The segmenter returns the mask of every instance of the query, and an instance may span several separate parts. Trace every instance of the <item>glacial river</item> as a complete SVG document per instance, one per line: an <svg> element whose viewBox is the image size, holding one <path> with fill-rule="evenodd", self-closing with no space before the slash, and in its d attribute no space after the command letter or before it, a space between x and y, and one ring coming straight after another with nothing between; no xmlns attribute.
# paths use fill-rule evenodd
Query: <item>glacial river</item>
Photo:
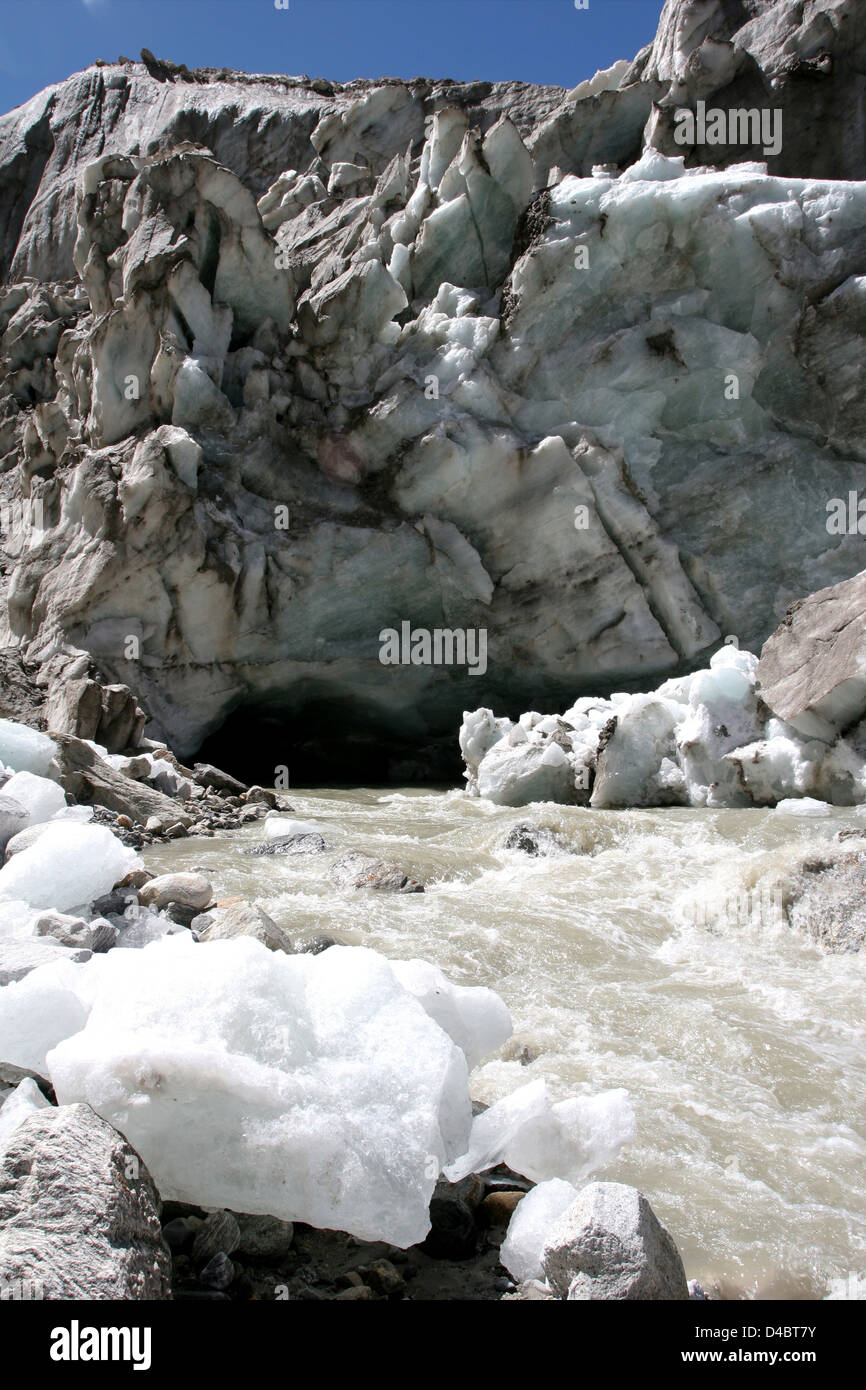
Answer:
<svg viewBox="0 0 866 1390"><path fill-rule="evenodd" d="M779 918L772 895L773 877L809 843L830 839L841 825L866 825L850 810L812 821L759 811L592 811L546 805L519 810L500 808L451 792L352 790L297 792L288 796L298 816L319 822L334 852L317 856L244 857L240 850L262 840L261 824L211 840L181 841L147 850L145 860L154 871L199 867L212 879L218 897L240 894L259 903L298 940L324 933L398 957L420 956L438 964L458 983L488 985L500 993L513 1013L514 1039L473 1074L473 1096L490 1103L537 1076L546 1078L553 1099L624 1087L637 1111L638 1137L599 1176L642 1188L677 1241L690 1278L718 1284L725 1297L823 1298L833 1280L866 1282L866 1051L863 1026L866 955L829 956ZM427 884L424 895L335 892L326 873L337 854L351 848L388 859ZM548 828L562 841L563 851L538 859L502 846L510 827L525 821Z"/></svg>

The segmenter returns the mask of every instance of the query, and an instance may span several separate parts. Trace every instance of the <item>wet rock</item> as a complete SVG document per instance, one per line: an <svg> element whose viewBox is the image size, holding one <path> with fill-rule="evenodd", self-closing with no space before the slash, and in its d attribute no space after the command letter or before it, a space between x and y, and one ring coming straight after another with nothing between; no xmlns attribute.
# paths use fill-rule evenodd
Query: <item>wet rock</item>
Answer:
<svg viewBox="0 0 866 1390"><path fill-rule="evenodd" d="M474 1208L467 1199L469 1192L466 1182L452 1185L441 1179L437 1184L429 1206L431 1229L422 1246L425 1252L434 1259L453 1260L470 1259L476 1250L478 1239Z"/></svg>
<svg viewBox="0 0 866 1390"><path fill-rule="evenodd" d="M240 1232L240 1241L236 1249L238 1259L253 1263L275 1263L283 1259L291 1249L294 1237L294 1227L292 1223L265 1215L236 1214L236 1218Z"/></svg>
<svg viewBox="0 0 866 1390"><path fill-rule="evenodd" d="M0 855L5 851L9 842L27 828L30 816L28 811L12 798L0 794Z"/></svg>
<svg viewBox="0 0 866 1390"><path fill-rule="evenodd" d="M190 1249L197 1233L202 1224L201 1219L194 1217L176 1217L165 1224L162 1228L162 1236L173 1255Z"/></svg>
<svg viewBox="0 0 866 1390"><path fill-rule="evenodd" d="M192 770L196 781L203 787L229 795L239 796L247 792L248 788L236 778L209 764L195 763Z"/></svg>
<svg viewBox="0 0 866 1390"><path fill-rule="evenodd" d="M553 1226L542 1254L542 1265L548 1282L558 1297L573 1300L687 1300L688 1288L681 1258L671 1236L655 1216L646 1198L637 1189L618 1183L590 1183Z"/></svg>
<svg viewBox="0 0 866 1390"><path fill-rule="evenodd" d="M861 951L866 940L866 851L853 853L828 850L827 854L807 855L786 879L783 891L789 925L804 932L829 954L841 954Z"/></svg>
<svg viewBox="0 0 866 1390"><path fill-rule="evenodd" d="M479 1225L490 1227L507 1227L519 1203L526 1194L523 1190L513 1191L504 1190L491 1193L485 1197L479 1208L478 1215Z"/></svg>
<svg viewBox="0 0 866 1390"><path fill-rule="evenodd" d="M320 935L306 941L297 943L295 948L298 953L302 953L314 955L318 955L336 945L340 945L345 944L337 938L325 935Z"/></svg>
<svg viewBox="0 0 866 1390"><path fill-rule="evenodd" d="M221 1291L227 1290L233 1282L235 1277L235 1267L227 1254L221 1251L211 1258L199 1273L199 1282L208 1287Z"/></svg>
<svg viewBox="0 0 866 1390"><path fill-rule="evenodd" d="M507 837L504 844L505 849L519 850L533 857L548 855L562 850L561 844L553 833L542 828L525 823L522 823L512 828Z"/></svg>
<svg viewBox="0 0 866 1390"><path fill-rule="evenodd" d="M342 889L370 888L379 891L406 893L424 892L424 886L397 867L355 851L344 856L333 865L330 872L330 877L335 886Z"/></svg>
<svg viewBox="0 0 866 1390"><path fill-rule="evenodd" d="M248 805L259 805L264 806L270 809L276 809L278 805L278 798L275 792L263 788L255 784L249 788L245 795L245 800Z"/></svg>
<svg viewBox="0 0 866 1390"><path fill-rule="evenodd" d="M234 1215L227 1210L212 1211L203 1222L195 1234L192 1251L192 1260L199 1265L204 1265L216 1255L221 1253L229 1256L237 1250L241 1240L241 1229Z"/></svg>
<svg viewBox="0 0 866 1390"><path fill-rule="evenodd" d="M285 839L272 841L244 850L243 853L248 856L310 854L324 853L329 847L322 836L317 833L305 833Z"/></svg>
<svg viewBox="0 0 866 1390"><path fill-rule="evenodd" d="M213 901L213 893L211 883L199 873L174 873L157 877L142 886L138 893L139 900L143 905L157 910L167 906L171 903L179 904L202 911Z"/></svg>
<svg viewBox="0 0 866 1390"><path fill-rule="evenodd" d="M293 945L288 935L259 907L245 900L223 909L218 908L208 913L194 918L191 924L192 928L200 942L208 942L244 936L248 936L260 941L271 950L293 954ZM202 916L208 919L202 927Z"/></svg>
<svg viewBox="0 0 866 1390"><path fill-rule="evenodd" d="M129 1143L85 1104L38 1110L19 1125L0 1157L0 1280L33 1279L47 1300L160 1300L170 1298L171 1261L160 1230L157 1193L147 1169Z"/></svg>
<svg viewBox="0 0 866 1390"><path fill-rule="evenodd" d="M117 927L102 917L98 917L91 920L89 924L90 932L89 948L95 954L101 954L113 949L117 942L119 935L119 931Z"/></svg>

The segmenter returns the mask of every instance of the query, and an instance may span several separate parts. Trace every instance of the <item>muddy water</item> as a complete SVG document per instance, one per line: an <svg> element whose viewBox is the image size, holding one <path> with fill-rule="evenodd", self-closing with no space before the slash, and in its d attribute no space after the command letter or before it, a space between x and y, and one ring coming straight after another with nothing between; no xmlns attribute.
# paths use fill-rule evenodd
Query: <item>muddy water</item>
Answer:
<svg viewBox="0 0 866 1390"><path fill-rule="evenodd" d="M245 858L240 851L263 838L260 824L220 839L179 842L147 852L148 865L160 871L201 866L222 896L241 894L258 902L298 939L325 933L399 957L420 956L440 964L457 982L489 984L513 1011L515 1039L474 1073L472 1094L489 1103L535 1077L544 1076L555 1099L624 1086L636 1109L639 1137L600 1176L641 1186L677 1240L690 1277L718 1282L729 1296L822 1298L833 1280L866 1275L866 1057L863 1002L866 955L828 956L785 924L772 895L779 872L808 844L830 839L841 825L866 826L852 811L813 821L765 812L667 810L610 813L543 805L518 812L467 799L461 792L291 791L297 815L318 821L334 851L325 856ZM428 885L425 895L403 896L331 890L326 871L336 854L351 847L392 860ZM552 830L562 842L562 851L540 859L501 847L510 827L526 819Z"/></svg>

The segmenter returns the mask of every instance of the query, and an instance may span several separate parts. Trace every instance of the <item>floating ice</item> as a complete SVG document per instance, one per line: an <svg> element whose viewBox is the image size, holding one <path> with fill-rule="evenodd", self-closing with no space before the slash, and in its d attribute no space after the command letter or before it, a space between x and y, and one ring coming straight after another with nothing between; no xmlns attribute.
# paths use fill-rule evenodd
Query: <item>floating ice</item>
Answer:
<svg viewBox="0 0 866 1390"><path fill-rule="evenodd" d="M783 799L776 805L775 810L778 814L790 816L823 817L831 814L832 808L828 803L809 797Z"/></svg>
<svg viewBox="0 0 866 1390"><path fill-rule="evenodd" d="M523 1086L474 1119L468 1150L444 1171L447 1178L453 1183L473 1172L483 1171L502 1162L531 1180L540 1183L557 1176L578 1184L611 1161L625 1144L636 1138L635 1116L626 1091L620 1089L604 1092L592 1097L578 1097L550 1104L543 1079Z"/></svg>
<svg viewBox="0 0 866 1390"><path fill-rule="evenodd" d="M12 798L29 813L31 826L47 821L59 811L66 808L66 796L61 786L44 777L25 770L16 773L3 788L3 795Z"/></svg>
<svg viewBox="0 0 866 1390"><path fill-rule="evenodd" d="M288 817L272 816L267 817L264 823L265 836L269 839L276 840L292 838L296 836L311 834L321 834L321 826L316 823Z"/></svg>
<svg viewBox="0 0 866 1390"><path fill-rule="evenodd" d="M51 824L33 845L17 854L0 872L0 900L22 899L35 908L54 908L62 912L88 903L111 890L118 881L139 864L138 856L123 844L104 826L61 821Z"/></svg>
<svg viewBox="0 0 866 1390"><path fill-rule="evenodd" d="M57 752L57 745L44 734L31 729L25 725L0 718L0 764L4 764L16 772L27 772L42 777L47 774L52 760Z"/></svg>
<svg viewBox="0 0 866 1390"><path fill-rule="evenodd" d="M101 958L92 1010L84 1025L51 1051L45 1063L61 1102L86 1101L128 1137L151 1170L163 1198L276 1216L407 1246L423 1239L429 1228L428 1205L441 1166L466 1148L472 1119L465 1056L400 982L388 961L365 948L333 947L319 956L275 954L249 938L197 946L185 932L135 952L114 951ZM41 970L26 997L31 1012L54 1011L71 982ZM0 996L0 1051L7 1035ZM40 998L38 976L46 979L46 998ZM39 1030L31 1023L30 1053Z"/></svg>
<svg viewBox="0 0 866 1390"><path fill-rule="evenodd" d="M522 1199L513 1213L500 1253L500 1261L517 1282L533 1279L545 1279L541 1259L544 1248L553 1225L563 1213L578 1197L578 1189L570 1183L559 1179L551 1179L539 1184Z"/></svg>

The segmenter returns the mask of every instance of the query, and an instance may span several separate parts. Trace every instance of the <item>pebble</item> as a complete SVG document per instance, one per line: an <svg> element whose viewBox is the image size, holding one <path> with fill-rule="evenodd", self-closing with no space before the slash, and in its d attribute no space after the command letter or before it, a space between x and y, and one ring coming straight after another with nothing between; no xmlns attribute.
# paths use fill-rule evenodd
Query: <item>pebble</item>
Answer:
<svg viewBox="0 0 866 1390"><path fill-rule="evenodd" d="M226 1253L220 1251L212 1257L199 1273L199 1282L207 1287L222 1291L228 1290L235 1278L235 1267Z"/></svg>

